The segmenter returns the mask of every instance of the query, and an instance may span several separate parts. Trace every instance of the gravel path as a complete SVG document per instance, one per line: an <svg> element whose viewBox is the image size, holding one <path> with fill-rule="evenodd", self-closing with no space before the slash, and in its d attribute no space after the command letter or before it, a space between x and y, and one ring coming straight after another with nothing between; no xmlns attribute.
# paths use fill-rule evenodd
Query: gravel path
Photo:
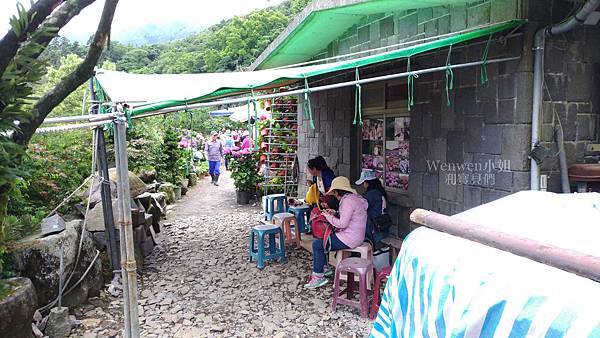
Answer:
<svg viewBox="0 0 600 338"><path fill-rule="evenodd" d="M330 309L332 290L331 284L315 291L302 289L311 271L311 256L306 250L286 248L287 264L271 264L261 271L248 261L248 236L250 227L257 224L261 217L259 207L237 206L233 184L226 173L220 187L213 187L208 180L203 180L172 208L159 236L160 243L146 261L145 268L139 282L141 293L139 297L142 337L302 337L306 336L341 337L363 337L368 335L372 323L359 317L357 309L342 306L334 313ZM121 327L121 301L104 294L74 312L81 323L72 337L105 337L118 335Z"/></svg>

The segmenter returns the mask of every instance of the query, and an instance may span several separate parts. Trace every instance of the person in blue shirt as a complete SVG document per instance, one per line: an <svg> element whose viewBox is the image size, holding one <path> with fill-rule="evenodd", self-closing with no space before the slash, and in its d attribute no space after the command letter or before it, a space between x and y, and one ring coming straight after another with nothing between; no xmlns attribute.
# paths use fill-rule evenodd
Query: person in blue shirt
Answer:
<svg viewBox="0 0 600 338"><path fill-rule="evenodd" d="M357 185L362 185L365 190L362 196L368 201L367 220L367 226L365 236L367 240L369 240L375 247L383 239L389 235L389 229L382 231L376 231L373 225L373 220L384 213L387 206L387 194L381 182L377 177L375 172L370 169L363 169L360 178L354 183Z"/></svg>
<svg viewBox="0 0 600 338"><path fill-rule="evenodd" d="M326 195L330 188L333 180L336 176L333 171L328 166L325 160L321 155L308 161L307 166L307 176L313 177L307 181L308 185L316 184L321 196L324 196L327 202L321 205L325 209L330 208L336 210L339 204L335 198L330 198L331 196Z"/></svg>

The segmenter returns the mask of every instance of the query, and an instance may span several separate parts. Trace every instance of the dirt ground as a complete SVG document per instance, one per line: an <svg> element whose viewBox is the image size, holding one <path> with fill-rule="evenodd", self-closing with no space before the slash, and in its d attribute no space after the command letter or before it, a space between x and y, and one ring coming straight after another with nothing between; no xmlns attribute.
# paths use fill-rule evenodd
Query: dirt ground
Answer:
<svg viewBox="0 0 600 338"><path fill-rule="evenodd" d="M286 247L286 264L274 263L261 270L248 260L248 234L251 227L258 224L262 216L258 206L238 206L235 200L235 191L228 174L222 174L221 186L215 187L206 179L191 189L169 212L159 235L159 244L146 262L139 279L139 310L142 337L365 337L370 333L371 322L360 317L356 309L340 305L335 313L331 311L332 283L317 290L302 289L311 271L311 254L304 250ZM122 301L104 293L74 311L80 325L70 336L86 338L120 336L122 324Z"/></svg>

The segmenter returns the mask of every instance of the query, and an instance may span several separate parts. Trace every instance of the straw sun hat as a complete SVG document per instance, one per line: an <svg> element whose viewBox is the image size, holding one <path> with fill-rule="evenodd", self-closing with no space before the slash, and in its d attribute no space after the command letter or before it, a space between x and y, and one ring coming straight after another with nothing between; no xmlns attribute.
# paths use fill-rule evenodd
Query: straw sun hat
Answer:
<svg viewBox="0 0 600 338"><path fill-rule="evenodd" d="M356 194L357 192L356 190L351 187L350 182L348 178L343 176L339 176L334 179L333 180L330 189L327 193L328 195L332 193L333 190L341 190L350 192Z"/></svg>

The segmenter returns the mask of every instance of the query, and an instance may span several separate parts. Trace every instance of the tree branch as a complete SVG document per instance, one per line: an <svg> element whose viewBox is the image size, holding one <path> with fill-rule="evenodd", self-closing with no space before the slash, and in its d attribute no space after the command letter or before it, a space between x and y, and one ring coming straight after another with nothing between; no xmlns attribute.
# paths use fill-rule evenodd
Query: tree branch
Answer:
<svg viewBox="0 0 600 338"><path fill-rule="evenodd" d="M70 0L65 3L42 23L41 29L53 28L54 27L61 29L74 17L78 15L83 9L95 2L95 0ZM45 47L49 44L54 37L45 35L46 36L42 36L32 41ZM35 58L39 57L39 54L34 56Z"/></svg>
<svg viewBox="0 0 600 338"><path fill-rule="evenodd" d="M106 0L100 21L96 32L85 59L82 62L75 70L66 76L51 90L44 95L34 106L32 112L32 117L28 122L20 124L21 132L15 136L14 141L22 146L26 146L37 129L49 113L72 92L75 90L92 76L96 65L109 38L111 25L117 5L119 0Z"/></svg>
<svg viewBox="0 0 600 338"><path fill-rule="evenodd" d="M17 36L15 32L11 28L0 41L0 77L3 74L7 66L17 53L20 43L26 40L28 34L36 30L39 26L52 12L55 8L66 0L39 0L33 4L27 13L28 21L27 27Z"/></svg>

